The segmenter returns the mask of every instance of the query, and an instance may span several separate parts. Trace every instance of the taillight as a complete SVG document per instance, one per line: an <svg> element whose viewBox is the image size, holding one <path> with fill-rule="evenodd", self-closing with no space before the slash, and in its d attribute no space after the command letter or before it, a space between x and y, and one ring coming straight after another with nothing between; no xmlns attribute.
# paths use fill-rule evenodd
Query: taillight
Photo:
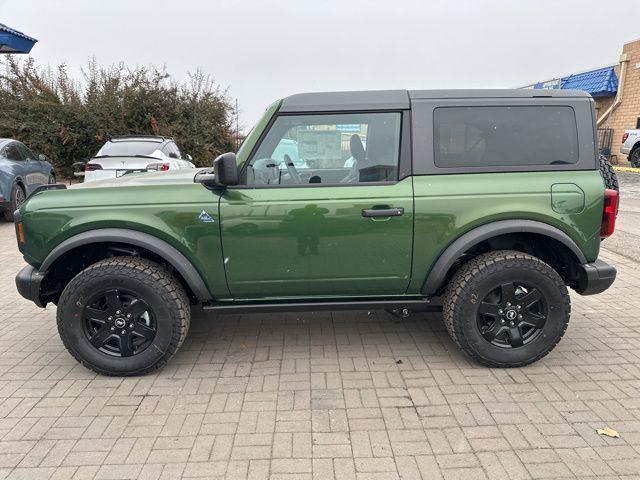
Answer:
<svg viewBox="0 0 640 480"><path fill-rule="evenodd" d="M622 143L624 144L628 138L629 135L626 131L624 134L623 132L622 139Z"/></svg>
<svg viewBox="0 0 640 480"><path fill-rule="evenodd" d="M87 163L85 166L85 172L98 170L102 170L103 168L100 164L94 163Z"/></svg>
<svg viewBox="0 0 640 480"><path fill-rule="evenodd" d="M615 223L617 215L619 199L619 192L612 189L605 189L604 198L604 206L600 235L601 239L607 238L613 234L615 227Z"/></svg>
<svg viewBox="0 0 640 480"><path fill-rule="evenodd" d="M152 163L147 165L146 169L148 170L161 171L168 171L171 164L167 163Z"/></svg>

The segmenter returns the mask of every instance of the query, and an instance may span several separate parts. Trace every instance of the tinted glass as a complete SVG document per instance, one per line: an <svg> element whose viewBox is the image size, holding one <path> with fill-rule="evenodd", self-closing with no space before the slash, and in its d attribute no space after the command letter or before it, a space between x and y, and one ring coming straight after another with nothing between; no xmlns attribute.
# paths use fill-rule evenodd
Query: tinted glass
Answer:
<svg viewBox="0 0 640 480"><path fill-rule="evenodd" d="M33 154L27 147L22 144L16 144L19 151L22 156L25 160L36 160L36 158Z"/></svg>
<svg viewBox="0 0 640 480"><path fill-rule="evenodd" d="M99 155L116 156L150 155L159 148L161 144L156 142L140 141L118 141L114 142L107 142L102 148Z"/></svg>
<svg viewBox="0 0 640 480"><path fill-rule="evenodd" d="M292 184L351 184L397 180L399 154L401 114L396 112L384 113L308 115L290 115L278 117L250 161L247 172L247 183L251 185Z"/></svg>
<svg viewBox="0 0 640 480"><path fill-rule="evenodd" d="M575 113L571 107L563 106L498 106L494 107L442 107L434 109L434 132L435 166L448 168L463 167L548 165L575 164L578 160L578 140Z"/></svg>
<svg viewBox="0 0 640 480"><path fill-rule="evenodd" d="M169 156L173 153L174 154L174 158L178 158L178 159L182 158L179 150L176 144L172 142L169 142L162 151L168 156Z"/></svg>
<svg viewBox="0 0 640 480"><path fill-rule="evenodd" d="M16 143L10 143L5 149L5 155L7 159L15 161L21 161L24 159L23 158L18 148Z"/></svg>

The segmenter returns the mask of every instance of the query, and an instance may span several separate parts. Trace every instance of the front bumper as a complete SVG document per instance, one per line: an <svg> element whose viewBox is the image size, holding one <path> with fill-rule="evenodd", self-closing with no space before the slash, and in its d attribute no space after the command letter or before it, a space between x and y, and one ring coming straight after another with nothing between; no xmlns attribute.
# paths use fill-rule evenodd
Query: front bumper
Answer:
<svg viewBox="0 0 640 480"><path fill-rule="evenodd" d="M591 295L601 293L610 287L613 283L616 277L616 268L601 260L596 260L595 262L579 265L577 266L578 272L578 281L575 290L582 295Z"/></svg>
<svg viewBox="0 0 640 480"><path fill-rule="evenodd" d="M42 308L46 307L46 302L42 302L40 288L44 275L31 265L27 265L17 274L15 280L17 289L21 296L28 300L33 301L38 306Z"/></svg>

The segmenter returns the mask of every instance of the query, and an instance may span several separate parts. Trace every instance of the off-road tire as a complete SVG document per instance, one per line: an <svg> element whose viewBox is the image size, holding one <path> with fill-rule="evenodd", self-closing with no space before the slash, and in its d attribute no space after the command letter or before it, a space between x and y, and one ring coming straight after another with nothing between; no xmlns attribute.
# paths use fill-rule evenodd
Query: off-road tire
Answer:
<svg viewBox="0 0 640 480"><path fill-rule="evenodd" d="M12 187L8 204L6 205L3 213L6 221L14 222L14 211L19 207L18 203L18 199L21 193L24 199L26 196L25 191L20 185L16 183Z"/></svg>
<svg viewBox="0 0 640 480"><path fill-rule="evenodd" d="M567 328L570 316L570 298L565 284L556 271L540 259L521 252L504 250L491 252L477 257L465 264L455 273L446 289L443 301L443 316L446 328L451 337L460 348L478 362L489 367L520 367L534 362L545 356L557 345ZM544 294L549 306L549 311L545 325L539 335L529 343L517 348L508 349L497 347L485 339L480 332L476 321L479 304L494 285L513 280L527 282L533 284Z"/></svg>
<svg viewBox="0 0 640 480"><path fill-rule="evenodd" d="M142 258L122 256L106 259L89 266L74 277L64 289L58 303L57 316L58 331L65 346L74 358L86 367L103 375L122 376L144 375L165 365L183 343L189 328L191 311L187 295L182 286L171 273L156 263ZM84 332L82 313L87 299L98 290L106 288L127 289L140 292L140 296L157 311L157 331L151 345L138 354L126 357L116 357L105 354L91 344Z"/></svg>
<svg viewBox="0 0 640 480"><path fill-rule="evenodd" d="M600 155L599 158L599 168L605 184L605 188L614 190L619 191L619 185L617 175L611 163L607 157Z"/></svg>

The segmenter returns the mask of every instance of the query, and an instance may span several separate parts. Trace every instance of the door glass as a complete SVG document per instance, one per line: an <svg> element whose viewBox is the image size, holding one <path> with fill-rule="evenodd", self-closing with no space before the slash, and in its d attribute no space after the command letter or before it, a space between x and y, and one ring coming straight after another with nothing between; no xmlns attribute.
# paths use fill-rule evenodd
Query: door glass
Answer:
<svg viewBox="0 0 640 480"><path fill-rule="evenodd" d="M401 114L397 112L381 113L306 115L288 115L278 117L250 161L247 171L247 185L350 184L397 181L398 175Z"/></svg>
<svg viewBox="0 0 640 480"><path fill-rule="evenodd" d="M35 156L32 153L27 147L22 144L16 144L18 149L25 160L36 160Z"/></svg>

